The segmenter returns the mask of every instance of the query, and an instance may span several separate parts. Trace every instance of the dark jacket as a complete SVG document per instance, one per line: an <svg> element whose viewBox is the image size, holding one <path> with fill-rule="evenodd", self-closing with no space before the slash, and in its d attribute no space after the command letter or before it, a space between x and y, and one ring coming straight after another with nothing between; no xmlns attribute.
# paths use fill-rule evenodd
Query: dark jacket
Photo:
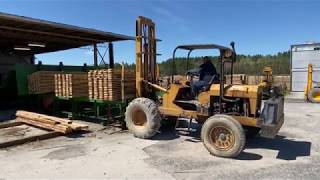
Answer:
<svg viewBox="0 0 320 180"><path fill-rule="evenodd" d="M205 80L206 78L204 77L209 76L213 77L212 76L217 74L217 72L215 66L210 62L212 61L207 61L207 62L202 64L201 66L200 64L200 73L199 71L200 76L200 80Z"/></svg>

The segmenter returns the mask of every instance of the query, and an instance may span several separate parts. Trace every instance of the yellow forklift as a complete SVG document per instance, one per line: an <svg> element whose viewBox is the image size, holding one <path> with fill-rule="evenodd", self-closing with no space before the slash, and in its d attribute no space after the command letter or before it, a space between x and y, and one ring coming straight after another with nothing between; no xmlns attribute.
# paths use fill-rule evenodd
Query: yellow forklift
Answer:
<svg viewBox="0 0 320 180"><path fill-rule="evenodd" d="M174 64L175 54L178 49L187 50L189 58L191 52L196 50L207 49L217 50L220 54L219 58L220 70L220 75L214 76L206 87L203 88L197 96L190 96L191 87L194 81L193 75L189 73L185 79L181 81L175 81L173 75L168 88L163 88L158 85L158 77L156 61L157 54L156 49L155 24L149 19L140 16L137 21L136 48L136 82L137 98L132 101L127 107L125 115L125 121L128 128L133 135L139 138L150 138L158 132L162 121L167 117L186 118L197 121L198 123L203 124L201 130L201 137L204 145L211 154L217 156L230 158L235 157L242 151L245 146L247 130L253 130L260 133L261 136L272 138L276 136L284 121L284 99L277 89L273 87L271 82L267 82L271 78L266 78L266 82L257 85L236 85L232 83L232 78L230 84L226 84L225 76L228 69L232 77L233 65L236 60L236 54L233 42L230 48L213 44L181 45L174 50L172 63Z"/></svg>
<svg viewBox="0 0 320 180"><path fill-rule="evenodd" d="M315 103L320 103L320 82L317 82L313 80L313 65L311 64L309 64L308 67L307 85L304 92L305 96L305 100L308 101Z"/></svg>

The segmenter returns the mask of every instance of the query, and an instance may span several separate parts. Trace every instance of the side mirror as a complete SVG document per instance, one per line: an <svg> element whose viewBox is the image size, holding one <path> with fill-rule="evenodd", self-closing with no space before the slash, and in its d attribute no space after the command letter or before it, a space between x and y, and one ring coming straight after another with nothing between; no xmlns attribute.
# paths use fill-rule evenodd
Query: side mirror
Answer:
<svg viewBox="0 0 320 180"><path fill-rule="evenodd" d="M232 41L230 44L230 45L232 48L234 54L232 55L234 55L233 58L234 63L236 60L236 54L235 47L235 43Z"/></svg>
<svg viewBox="0 0 320 180"><path fill-rule="evenodd" d="M235 43L232 41L230 44L230 45L235 53Z"/></svg>

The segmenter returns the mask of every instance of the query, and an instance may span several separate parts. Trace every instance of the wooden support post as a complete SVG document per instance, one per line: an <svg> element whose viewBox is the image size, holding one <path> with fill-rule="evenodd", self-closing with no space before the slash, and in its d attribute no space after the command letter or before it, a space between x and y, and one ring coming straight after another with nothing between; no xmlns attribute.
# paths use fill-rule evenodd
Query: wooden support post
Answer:
<svg viewBox="0 0 320 180"><path fill-rule="evenodd" d="M109 121L113 119L112 118L111 106L112 105L108 104L108 119Z"/></svg>
<svg viewBox="0 0 320 180"><path fill-rule="evenodd" d="M94 44L94 67L97 67L98 65L98 51L97 44Z"/></svg>
<svg viewBox="0 0 320 180"><path fill-rule="evenodd" d="M59 70L58 68L59 71L63 71L63 62L59 62L59 68L58 66Z"/></svg>
<svg viewBox="0 0 320 180"><path fill-rule="evenodd" d="M108 44L109 48L109 68L113 69L114 67L114 57L113 44L111 42Z"/></svg>
<svg viewBox="0 0 320 180"><path fill-rule="evenodd" d="M39 71L41 70L42 62L42 61L38 61L37 68L38 72Z"/></svg>
<svg viewBox="0 0 320 180"><path fill-rule="evenodd" d="M125 101L125 70L124 63L122 63L121 74L121 97L122 101Z"/></svg>

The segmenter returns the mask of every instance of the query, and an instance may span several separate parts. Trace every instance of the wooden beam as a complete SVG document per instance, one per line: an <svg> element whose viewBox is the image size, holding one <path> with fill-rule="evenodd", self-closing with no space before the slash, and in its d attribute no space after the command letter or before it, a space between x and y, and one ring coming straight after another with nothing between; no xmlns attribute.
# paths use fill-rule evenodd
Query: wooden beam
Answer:
<svg viewBox="0 0 320 180"><path fill-rule="evenodd" d="M58 37L62 38L66 38L70 39L86 41L86 42L90 42L95 43L102 42L105 40L91 38L87 38L76 36L69 35L56 33L51 32L47 32L34 30L30 30L18 28L4 26L0 26L0 29L3 29L13 31L18 31L22 33L29 33L46 35Z"/></svg>
<svg viewBox="0 0 320 180"><path fill-rule="evenodd" d="M31 112L19 110L19 111L16 112L16 116L22 118L24 118L34 120L40 120L53 121L57 123L66 124L71 124L72 122L71 120L60 118L52 116L50 116L42 114Z"/></svg>
<svg viewBox="0 0 320 180"><path fill-rule="evenodd" d="M0 124L0 129L12 127L17 126L19 126L23 124L22 122L10 122L8 123L4 123Z"/></svg>
<svg viewBox="0 0 320 180"><path fill-rule="evenodd" d="M94 44L94 66L97 67L98 65L98 51L97 44Z"/></svg>
<svg viewBox="0 0 320 180"><path fill-rule="evenodd" d="M108 44L109 50L109 68L113 69L114 67L114 55L113 44L111 42Z"/></svg>
<svg viewBox="0 0 320 180"><path fill-rule="evenodd" d="M23 138L9 141L3 142L0 143L0 148L6 148L11 146L15 146L27 143L27 142L31 142L39 140L43 140L56 137L62 135L62 133L53 131L52 132L48 132L41 134L33 136Z"/></svg>
<svg viewBox="0 0 320 180"><path fill-rule="evenodd" d="M22 122L29 125L40 128L48 130L51 130L65 134L71 133L72 131L72 130L71 126L67 126L60 124L56 125L52 125L37 121L28 119L18 118L17 121Z"/></svg>

